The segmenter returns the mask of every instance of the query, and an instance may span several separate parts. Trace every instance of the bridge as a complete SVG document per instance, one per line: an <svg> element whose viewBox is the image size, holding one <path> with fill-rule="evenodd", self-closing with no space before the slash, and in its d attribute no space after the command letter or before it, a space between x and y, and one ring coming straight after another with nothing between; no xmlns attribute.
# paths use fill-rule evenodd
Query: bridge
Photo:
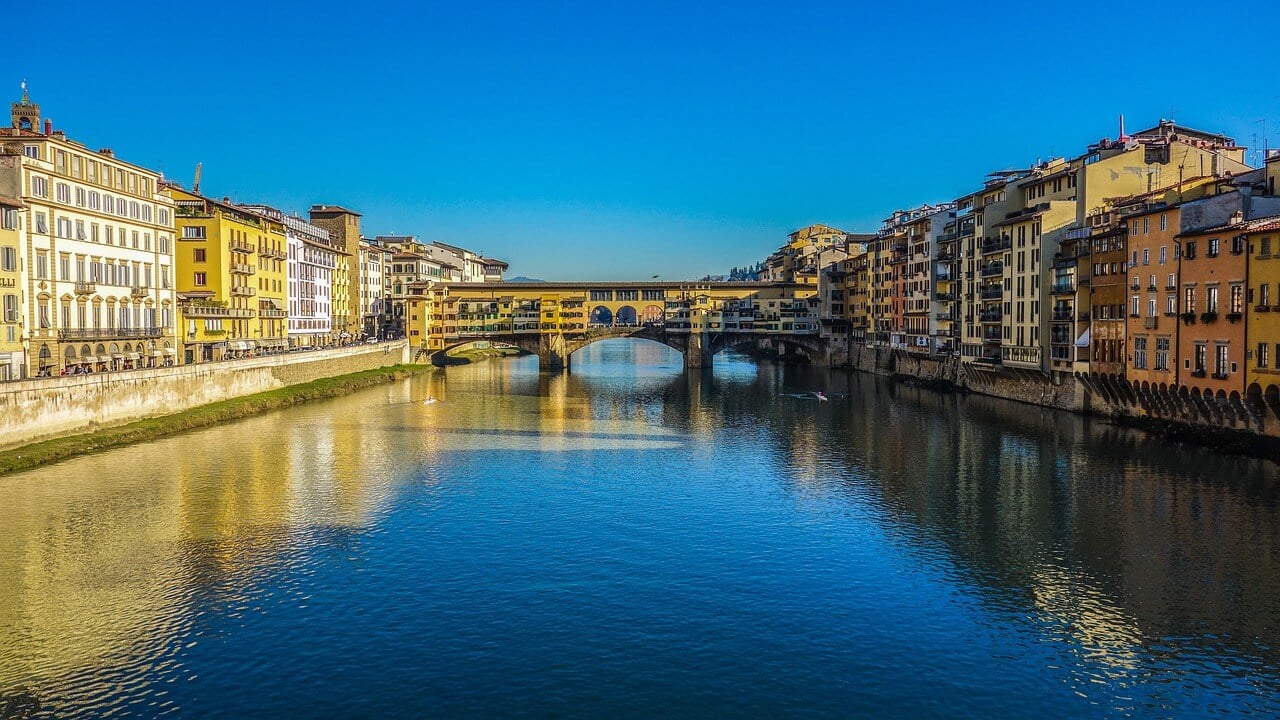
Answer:
<svg viewBox="0 0 1280 720"><path fill-rule="evenodd" d="M714 355L722 349L747 345L781 354L798 353L813 357L825 350L819 332L819 301L814 284L764 283L656 282L420 283L409 285L405 313L410 343L419 354L436 358L445 352L479 341L507 343L539 356L541 370L558 371L569 368L572 353L592 343L611 338L630 337L662 343L682 353L686 368L711 368Z"/></svg>

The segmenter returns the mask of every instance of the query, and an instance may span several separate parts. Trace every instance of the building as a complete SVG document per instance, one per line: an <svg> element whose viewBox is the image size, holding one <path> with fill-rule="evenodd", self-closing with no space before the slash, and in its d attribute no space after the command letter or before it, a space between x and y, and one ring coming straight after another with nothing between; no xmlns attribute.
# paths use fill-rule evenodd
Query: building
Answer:
<svg viewBox="0 0 1280 720"><path fill-rule="evenodd" d="M27 285L25 277L25 266L21 261L25 241L23 209L25 205L17 198L0 196L0 381L16 380L26 376L26 368L22 327L22 294ZM16 155L10 158L0 157L0 163L7 161L14 163L19 162Z"/></svg>
<svg viewBox="0 0 1280 720"><path fill-rule="evenodd" d="M0 197L7 198L6 222L19 221L16 239L11 228L4 231L10 248L17 241L19 273L0 276L21 283L20 288L0 288L11 298L17 289L18 325L6 320L0 341L8 355L8 377L122 370L165 364L176 356L174 325L176 299L170 279L174 263L172 201L160 192L160 174L118 159L111 149L90 150L41 118L40 107L31 101L24 85L22 99L11 106L11 127L1 129ZM5 299L5 317L12 318L13 300ZM10 329L14 329L14 341L8 340Z"/></svg>
<svg viewBox="0 0 1280 720"><path fill-rule="evenodd" d="M319 204L312 207L309 213L311 223L328 231L334 248L341 251L335 258L335 266L331 275L331 291L332 335L335 342L343 343L351 341L362 331L363 318L359 315L361 282L359 274L359 246L361 239L359 213L339 206Z"/></svg>
<svg viewBox="0 0 1280 720"><path fill-rule="evenodd" d="M183 363L201 363L287 350L288 343L287 326L287 239L282 216L276 210L267 215L232 203L226 197L220 202L174 185L166 185L164 192L174 200L177 219L178 236L176 257L178 297L181 303Z"/></svg>
<svg viewBox="0 0 1280 720"><path fill-rule="evenodd" d="M290 349L328 346L334 342L332 300L335 284L332 276L338 266L338 256L343 253L342 246L335 243L328 230L302 219L295 214L291 216L269 206L248 204L241 206L284 224L287 244L287 336Z"/></svg>
<svg viewBox="0 0 1280 720"><path fill-rule="evenodd" d="M360 278L361 282L360 309L364 336L381 338L385 335L382 320L385 310L386 299L384 277L384 270L390 261L391 253L377 244L367 241L362 241L359 248L360 256Z"/></svg>
<svg viewBox="0 0 1280 720"><path fill-rule="evenodd" d="M1246 387L1249 391L1267 397L1272 402L1280 399L1277 389L1280 384L1280 216L1254 221L1243 230L1248 254L1248 286L1246 302L1246 351L1247 361ZM1275 163L1268 163L1269 171Z"/></svg>

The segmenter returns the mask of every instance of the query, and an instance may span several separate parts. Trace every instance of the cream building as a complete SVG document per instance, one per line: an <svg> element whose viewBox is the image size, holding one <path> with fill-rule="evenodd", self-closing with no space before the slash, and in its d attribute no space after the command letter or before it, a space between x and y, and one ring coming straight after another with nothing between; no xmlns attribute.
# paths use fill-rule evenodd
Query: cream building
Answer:
<svg viewBox="0 0 1280 720"><path fill-rule="evenodd" d="M160 192L160 174L117 159L112 149L92 150L41 121L39 105L31 102L24 86L22 99L11 107L11 127L0 129L0 144L6 151L0 173L0 197L12 198L27 206L21 217L19 260L25 268L19 302L22 365L29 375L48 376L62 373L116 371L163 364L175 359L173 262L174 213L172 201Z"/></svg>

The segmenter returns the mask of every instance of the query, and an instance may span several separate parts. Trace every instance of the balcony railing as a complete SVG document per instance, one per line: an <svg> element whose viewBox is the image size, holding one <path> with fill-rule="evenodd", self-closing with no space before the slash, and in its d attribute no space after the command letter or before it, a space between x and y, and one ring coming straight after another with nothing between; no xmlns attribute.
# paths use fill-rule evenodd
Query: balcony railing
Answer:
<svg viewBox="0 0 1280 720"><path fill-rule="evenodd" d="M227 318L246 319L254 317L254 312L250 309L203 305L188 305L183 307L181 311L183 316L189 318Z"/></svg>
<svg viewBox="0 0 1280 720"><path fill-rule="evenodd" d="M129 339L160 338L167 332L171 332L173 328L151 327L143 327L141 328L125 328L63 329L58 331L59 341Z"/></svg>
<svg viewBox="0 0 1280 720"><path fill-rule="evenodd" d="M1052 320L1058 322L1069 322L1073 320L1074 314L1071 310L1055 310L1052 314Z"/></svg>
<svg viewBox="0 0 1280 720"><path fill-rule="evenodd" d="M1006 250L1011 248L1011 239L992 239L982 243L982 254L990 254Z"/></svg>
<svg viewBox="0 0 1280 720"><path fill-rule="evenodd" d="M984 277L990 277L1000 275L1003 273L1003 263L990 263L990 264L983 266L981 270L981 275Z"/></svg>
<svg viewBox="0 0 1280 720"><path fill-rule="evenodd" d="M986 311L979 313L979 321L985 323L999 323L1002 319L1002 309L997 308L992 311Z"/></svg>
<svg viewBox="0 0 1280 720"><path fill-rule="evenodd" d="M249 254L254 252L256 248L254 245L246 241L236 240L229 241L229 248L231 252L236 252Z"/></svg>
<svg viewBox="0 0 1280 720"><path fill-rule="evenodd" d="M1076 292L1076 284L1072 281L1066 281L1064 282L1055 282L1051 289L1051 294L1068 294Z"/></svg>
<svg viewBox="0 0 1280 720"><path fill-rule="evenodd" d="M1003 293L1003 288L999 285L984 287L980 293L980 298L983 300L997 300L1001 298Z"/></svg>
<svg viewBox="0 0 1280 720"><path fill-rule="evenodd" d="M1143 325L1145 329L1158 329L1158 324L1159 318L1155 316L1148 316L1143 319Z"/></svg>
<svg viewBox="0 0 1280 720"><path fill-rule="evenodd" d="M234 274L240 274L251 275L256 274L256 268L252 265L244 263L232 263L230 266L230 272Z"/></svg>
<svg viewBox="0 0 1280 720"><path fill-rule="evenodd" d="M151 288L144 286L132 286L130 290L131 297L140 298L148 296Z"/></svg>
<svg viewBox="0 0 1280 720"><path fill-rule="evenodd" d="M236 286L232 286L229 293L233 296L248 297L256 295L256 289L248 286L240 285Z"/></svg>
<svg viewBox="0 0 1280 720"><path fill-rule="evenodd" d="M96 282L77 281L75 284L75 293L78 295L86 295L96 292Z"/></svg>

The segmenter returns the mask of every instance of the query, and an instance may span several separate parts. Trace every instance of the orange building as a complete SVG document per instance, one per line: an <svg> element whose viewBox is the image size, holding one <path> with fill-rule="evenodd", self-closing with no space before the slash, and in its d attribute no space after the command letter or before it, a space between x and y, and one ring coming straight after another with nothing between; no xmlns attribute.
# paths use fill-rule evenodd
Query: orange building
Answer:
<svg viewBox="0 0 1280 720"><path fill-rule="evenodd" d="M1177 236L1182 243L1179 284L1181 320L1178 354L1181 365L1179 377L1182 385L1223 396L1245 392L1245 298L1247 267L1243 213L1236 211L1225 225L1184 232ZM1143 309L1140 291L1132 296L1131 317Z"/></svg>

